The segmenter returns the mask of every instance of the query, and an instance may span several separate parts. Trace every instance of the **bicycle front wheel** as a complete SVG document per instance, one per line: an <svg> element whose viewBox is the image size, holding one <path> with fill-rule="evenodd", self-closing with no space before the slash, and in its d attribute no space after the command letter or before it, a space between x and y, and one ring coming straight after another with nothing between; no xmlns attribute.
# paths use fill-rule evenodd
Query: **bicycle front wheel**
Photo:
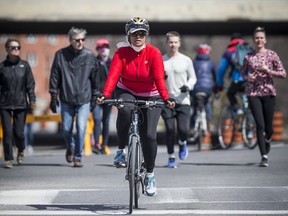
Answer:
<svg viewBox="0 0 288 216"><path fill-rule="evenodd" d="M217 129L218 131L218 138L220 146L222 149L226 149L230 147L232 147L231 146L233 139L234 120L233 116L233 112L232 108L228 105L229 106L224 107L219 116Z"/></svg>
<svg viewBox="0 0 288 216"><path fill-rule="evenodd" d="M250 109L248 109L246 113L244 115L242 123L242 135L245 146L246 146L250 149L254 149L256 147L257 143L257 136L256 132L257 132L256 128L256 124L254 119L253 117Z"/></svg>
<svg viewBox="0 0 288 216"><path fill-rule="evenodd" d="M138 199L139 201L140 193L140 186L142 182L142 175L144 171L143 162L143 157L141 148L141 144L139 140L135 137L136 141L134 142L136 142L135 146L136 150L135 165L135 185L134 196L135 208L138 208L139 204Z"/></svg>
<svg viewBox="0 0 288 216"><path fill-rule="evenodd" d="M135 173L136 155L136 144L137 140L136 137L133 136L131 140L130 148L129 151L128 172L129 190L129 214L132 214L133 210L133 205L135 193Z"/></svg>

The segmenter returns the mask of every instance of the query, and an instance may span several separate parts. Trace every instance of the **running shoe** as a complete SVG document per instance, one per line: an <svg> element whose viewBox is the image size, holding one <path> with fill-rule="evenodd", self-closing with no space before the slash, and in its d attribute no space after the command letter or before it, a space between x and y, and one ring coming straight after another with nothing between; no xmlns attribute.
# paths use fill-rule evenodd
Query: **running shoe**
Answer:
<svg viewBox="0 0 288 216"><path fill-rule="evenodd" d="M184 145L179 145L179 157L181 160L185 160L187 158L188 154L187 144L182 144Z"/></svg>
<svg viewBox="0 0 288 216"><path fill-rule="evenodd" d="M168 160L168 162L167 167L170 168L177 168L176 160L175 157L170 157Z"/></svg>
<svg viewBox="0 0 288 216"><path fill-rule="evenodd" d="M115 157L114 158L114 166L116 166L118 168L126 167L127 164L126 159L126 154L122 151L124 150L118 150Z"/></svg>
<svg viewBox="0 0 288 216"><path fill-rule="evenodd" d="M268 167L269 166L268 163L268 158L262 157L262 159L259 165L259 167Z"/></svg>
<svg viewBox="0 0 288 216"><path fill-rule="evenodd" d="M153 196L157 194L156 183L155 177L153 176L148 177L146 174L144 181L145 189L147 195L149 196Z"/></svg>

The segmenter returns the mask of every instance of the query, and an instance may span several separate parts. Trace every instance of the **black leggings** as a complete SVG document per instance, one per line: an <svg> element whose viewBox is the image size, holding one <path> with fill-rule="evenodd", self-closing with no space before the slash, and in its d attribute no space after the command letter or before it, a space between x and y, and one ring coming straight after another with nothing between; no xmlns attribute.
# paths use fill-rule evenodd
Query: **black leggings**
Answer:
<svg viewBox="0 0 288 216"><path fill-rule="evenodd" d="M142 114L140 117L139 130L143 151L144 159L146 164L147 172L152 173L154 169L157 152L157 127L161 112L162 108L144 108L140 110ZM122 108L118 109L118 113L116 125L117 130L118 142L119 149L124 149L128 142L130 125L131 113L131 108L127 107ZM159 100L161 97L140 97L132 95L130 92L117 88L115 92L115 98L129 99L150 100Z"/></svg>
<svg viewBox="0 0 288 216"><path fill-rule="evenodd" d="M256 123L257 131L257 139L261 155L267 155L267 151L265 143L265 138L269 140L272 136L273 132L273 119L275 107L276 100L275 96L264 96L260 97L256 96L249 96L248 99L249 105Z"/></svg>
<svg viewBox="0 0 288 216"><path fill-rule="evenodd" d="M13 160L13 144L15 144L18 150L18 152L23 152L25 148L25 143L24 128L26 120L26 111L25 109L13 110L8 110L5 109L1 110L1 117L3 132L3 139L4 157L5 161L9 160ZM13 119L13 123L12 124L11 119Z"/></svg>
<svg viewBox="0 0 288 216"><path fill-rule="evenodd" d="M236 83L234 82L232 82L228 89L227 94L228 99L230 104L233 108L234 109L240 108L239 107L236 97L237 92L244 92L245 90L246 83L245 81L241 81Z"/></svg>
<svg viewBox="0 0 288 216"><path fill-rule="evenodd" d="M161 115L164 120L164 121L166 128L166 140L167 150L168 154L173 154L174 152L174 145L176 137L176 133L178 136L179 141L186 141L188 136L189 126L191 114L191 110L190 105L184 105L176 104L175 108L174 109L164 108ZM176 132L176 123L177 125L177 133Z"/></svg>

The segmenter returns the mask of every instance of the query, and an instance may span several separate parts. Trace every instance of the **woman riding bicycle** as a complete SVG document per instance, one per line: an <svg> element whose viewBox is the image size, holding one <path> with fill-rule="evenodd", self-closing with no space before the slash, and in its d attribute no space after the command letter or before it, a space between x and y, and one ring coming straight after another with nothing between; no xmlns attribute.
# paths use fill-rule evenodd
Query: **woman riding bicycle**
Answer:
<svg viewBox="0 0 288 216"><path fill-rule="evenodd" d="M164 100L169 108L173 108L175 105L174 99L170 98L166 86L164 78L164 67L161 52L155 47L146 43L147 37L149 33L149 23L144 19L137 17L129 20L125 25L126 41L117 44L118 49L115 53L112 60L108 76L102 94L97 100L98 105L103 103L105 98L109 98L115 87L115 98L130 99L153 100ZM143 114L143 118L139 129L143 150L144 159L146 164L147 172L144 182L147 195L152 196L156 194L156 186L154 174L154 170L157 151L157 126L161 112L161 108L140 109ZM127 107L119 108L116 125L118 140L118 150L114 159L114 165L117 167L126 167L126 162L125 146L128 142L128 137L129 133L131 108Z"/></svg>

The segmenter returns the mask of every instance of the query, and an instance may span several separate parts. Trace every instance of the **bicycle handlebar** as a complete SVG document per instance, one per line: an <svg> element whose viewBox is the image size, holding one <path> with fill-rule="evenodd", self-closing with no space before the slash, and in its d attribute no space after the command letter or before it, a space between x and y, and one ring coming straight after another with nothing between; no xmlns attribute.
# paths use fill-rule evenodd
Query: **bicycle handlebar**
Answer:
<svg viewBox="0 0 288 216"><path fill-rule="evenodd" d="M106 99L104 100L104 104L111 104L117 106L128 104L132 104L136 106L151 107L155 107L164 105L165 103L162 101L141 100L133 99L123 99L119 98L121 99Z"/></svg>

